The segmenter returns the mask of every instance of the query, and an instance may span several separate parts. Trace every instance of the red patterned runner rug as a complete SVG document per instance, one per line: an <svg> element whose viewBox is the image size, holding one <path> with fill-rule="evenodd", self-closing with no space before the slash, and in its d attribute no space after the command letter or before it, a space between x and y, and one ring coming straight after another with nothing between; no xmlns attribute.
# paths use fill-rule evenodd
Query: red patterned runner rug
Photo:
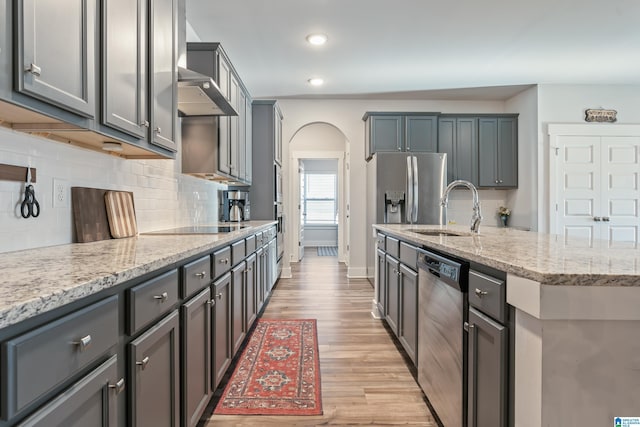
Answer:
<svg viewBox="0 0 640 427"><path fill-rule="evenodd" d="M310 319L273 320L269 319L259 319L246 347L243 352L215 410L214 414L227 415L322 415L321 388L316 320Z"/></svg>

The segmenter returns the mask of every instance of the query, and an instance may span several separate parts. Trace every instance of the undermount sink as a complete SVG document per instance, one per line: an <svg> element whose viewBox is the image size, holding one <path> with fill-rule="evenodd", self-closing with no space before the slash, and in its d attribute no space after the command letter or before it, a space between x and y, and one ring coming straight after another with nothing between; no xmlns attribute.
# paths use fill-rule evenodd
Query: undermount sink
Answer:
<svg viewBox="0 0 640 427"><path fill-rule="evenodd" d="M468 232L453 231L451 230L443 230L433 229L429 230L411 229L410 232L411 232L428 236L469 236L472 234Z"/></svg>

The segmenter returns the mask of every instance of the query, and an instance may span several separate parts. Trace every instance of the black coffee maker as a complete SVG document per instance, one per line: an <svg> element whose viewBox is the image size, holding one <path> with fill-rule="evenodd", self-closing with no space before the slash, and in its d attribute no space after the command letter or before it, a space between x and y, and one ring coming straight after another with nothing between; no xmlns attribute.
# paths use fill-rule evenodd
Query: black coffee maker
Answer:
<svg viewBox="0 0 640 427"><path fill-rule="evenodd" d="M234 222L246 221L250 219L250 214L249 193L244 191L230 190L225 190L223 193L223 208L222 217L223 221Z"/></svg>

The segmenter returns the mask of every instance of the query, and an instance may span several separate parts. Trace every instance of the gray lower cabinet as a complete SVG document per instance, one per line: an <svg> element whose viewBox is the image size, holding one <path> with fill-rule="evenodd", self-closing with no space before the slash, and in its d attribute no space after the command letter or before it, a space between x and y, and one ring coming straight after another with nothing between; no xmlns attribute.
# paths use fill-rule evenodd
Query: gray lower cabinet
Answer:
<svg viewBox="0 0 640 427"><path fill-rule="evenodd" d="M130 365L129 397L130 405L130 427L180 427L180 384L179 329L180 325L178 311L175 310L129 344Z"/></svg>
<svg viewBox="0 0 640 427"><path fill-rule="evenodd" d="M505 118L480 118L478 127L479 137L479 185L483 187L497 187L516 188L518 184L517 126L517 118L503 117Z"/></svg>
<svg viewBox="0 0 640 427"><path fill-rule="evenodd" d="M469 310L469 318L467 327L468 333L468 427L505 427L507 410L507 342L508 336L506 328L472 307Z"/></svg>
<svg viewBox="0 0 640 427"><path fill-rule="evenodd" d="M258 248L256 251L256 285L255 283L256 291L256 307L257 313L261 311L265 301L265 268L266 264L265 257L265 252L263 248Z"/></svg>
<svg viewBox="0 0 640 427"><path fill-rule="evenodd" d="M151 66L150 74L151 134L150 142L154 144L172 151L176 151L177 121L177 45L178 41L177 32L178 13L177 0L155 0L150 3L151 7L149 55L149 62Z"/></svg>
<svg viewBox="0 0 640 427"><path fill-rule="evenodd" d="M478 156L477 117L440 117L438 124L438 152L447 153L447 183L460 179L469 181L477 185L478 183Z"/></svg>
<svg viewBox="0 0 640 427"><path fill-rule="evenodd" d="M118 403L117 395L125 390L125 380L118 378L117 357L114 355L38 411L18 425L24 427L118 427L117 407Z"/></svg>
<svg viewBox="0 0 640 427"><path fill-rule="evenodd" d="M231 290L231 316L232 320L231 324L232 334L232 354L236 353L240 347L246 334L244 315L245 292L246 278L246 263L244 261L232 269Z"/></svg>
<svg viewBox="0 0 640 427"><path fill-rule="evenodd" d="M383 318L386 314L386 296L387 292L386 271L386 260L384 251L378 249L376 253L377 265L377 275L376 280L378 284L377 288L377 292L376 299L379 313Z"/></svg>
<svg viewBox="0 0 640 427"><path fill-rule="evenodd" d="M182 379L181 383L182 389L182 426L187 427L193 427L197 425L212 395L211 379L211 371L212 367L211 360L211 290L207 288L182 305L181 309L182 331Z"/></svg>
<svg viewBox="0 0 640 427"><path fill-rule="evenodd" d="M85 117L94 117L96 108L96 74L95 70L96 56L97 0L77 0L66 2L62 8L58 0L27 0L15 2L15 38L17 49L14 66L18 92L40 99Z"/></svg>
<svg viewBox="0 0 640 427"><path fill-rule="evenodd" d="M401 263L398 271L400 271L399 282L399 304L400 302L399 315L398 338L403 347L414 364L417 364L417 336L418 314L418 273Z"/></svg>
<svg viewBox="0 0 640 427"><path fill-rule="evenodd" d="M244 288L245 297L244 318L245 326L245 330L249 331L257 317L257 299L256 301L257 287L257 258L256 254L252 254L246 259L247 266L246 271L245 290Z"/></svg>
<svg viewBox="0 0 640 427"><path fill-rule="evenodd" d="M213 308L213 326L212 330L213 340L213 366L212 375L213 389L217 388L232 359L231 338L231 273L227 273L212 285L212 290L215 301Z"/></svg>
<svg viewBox="0 0 640 427"><path fill-rule="evenodd" d="M386 257L386 282L387 286L386 293L386 309L385 318L387 322L396 336L398 335L399 314L399 308L400 262L388 255Z"/></svg>

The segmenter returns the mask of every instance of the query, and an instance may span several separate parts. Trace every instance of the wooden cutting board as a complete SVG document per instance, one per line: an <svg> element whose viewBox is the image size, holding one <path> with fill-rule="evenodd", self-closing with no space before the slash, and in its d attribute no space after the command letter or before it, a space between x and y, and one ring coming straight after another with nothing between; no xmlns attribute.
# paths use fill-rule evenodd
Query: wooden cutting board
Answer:
<svg viewBox="0 0 640 427"><path fill-rule="evenodd" d="M76 234L76 242L83 243L111 239L108 219L105 204L105 194L108 190L102 189L79 187L72 187L71 190L73 215Z"/></svg>
<svg viewBox="0 0 640 427"><path fill-rule="evenodd" d="M118 191L107 191L104 197L111 236L116 239L135 236L138 234L132 192Z"/></svg>

